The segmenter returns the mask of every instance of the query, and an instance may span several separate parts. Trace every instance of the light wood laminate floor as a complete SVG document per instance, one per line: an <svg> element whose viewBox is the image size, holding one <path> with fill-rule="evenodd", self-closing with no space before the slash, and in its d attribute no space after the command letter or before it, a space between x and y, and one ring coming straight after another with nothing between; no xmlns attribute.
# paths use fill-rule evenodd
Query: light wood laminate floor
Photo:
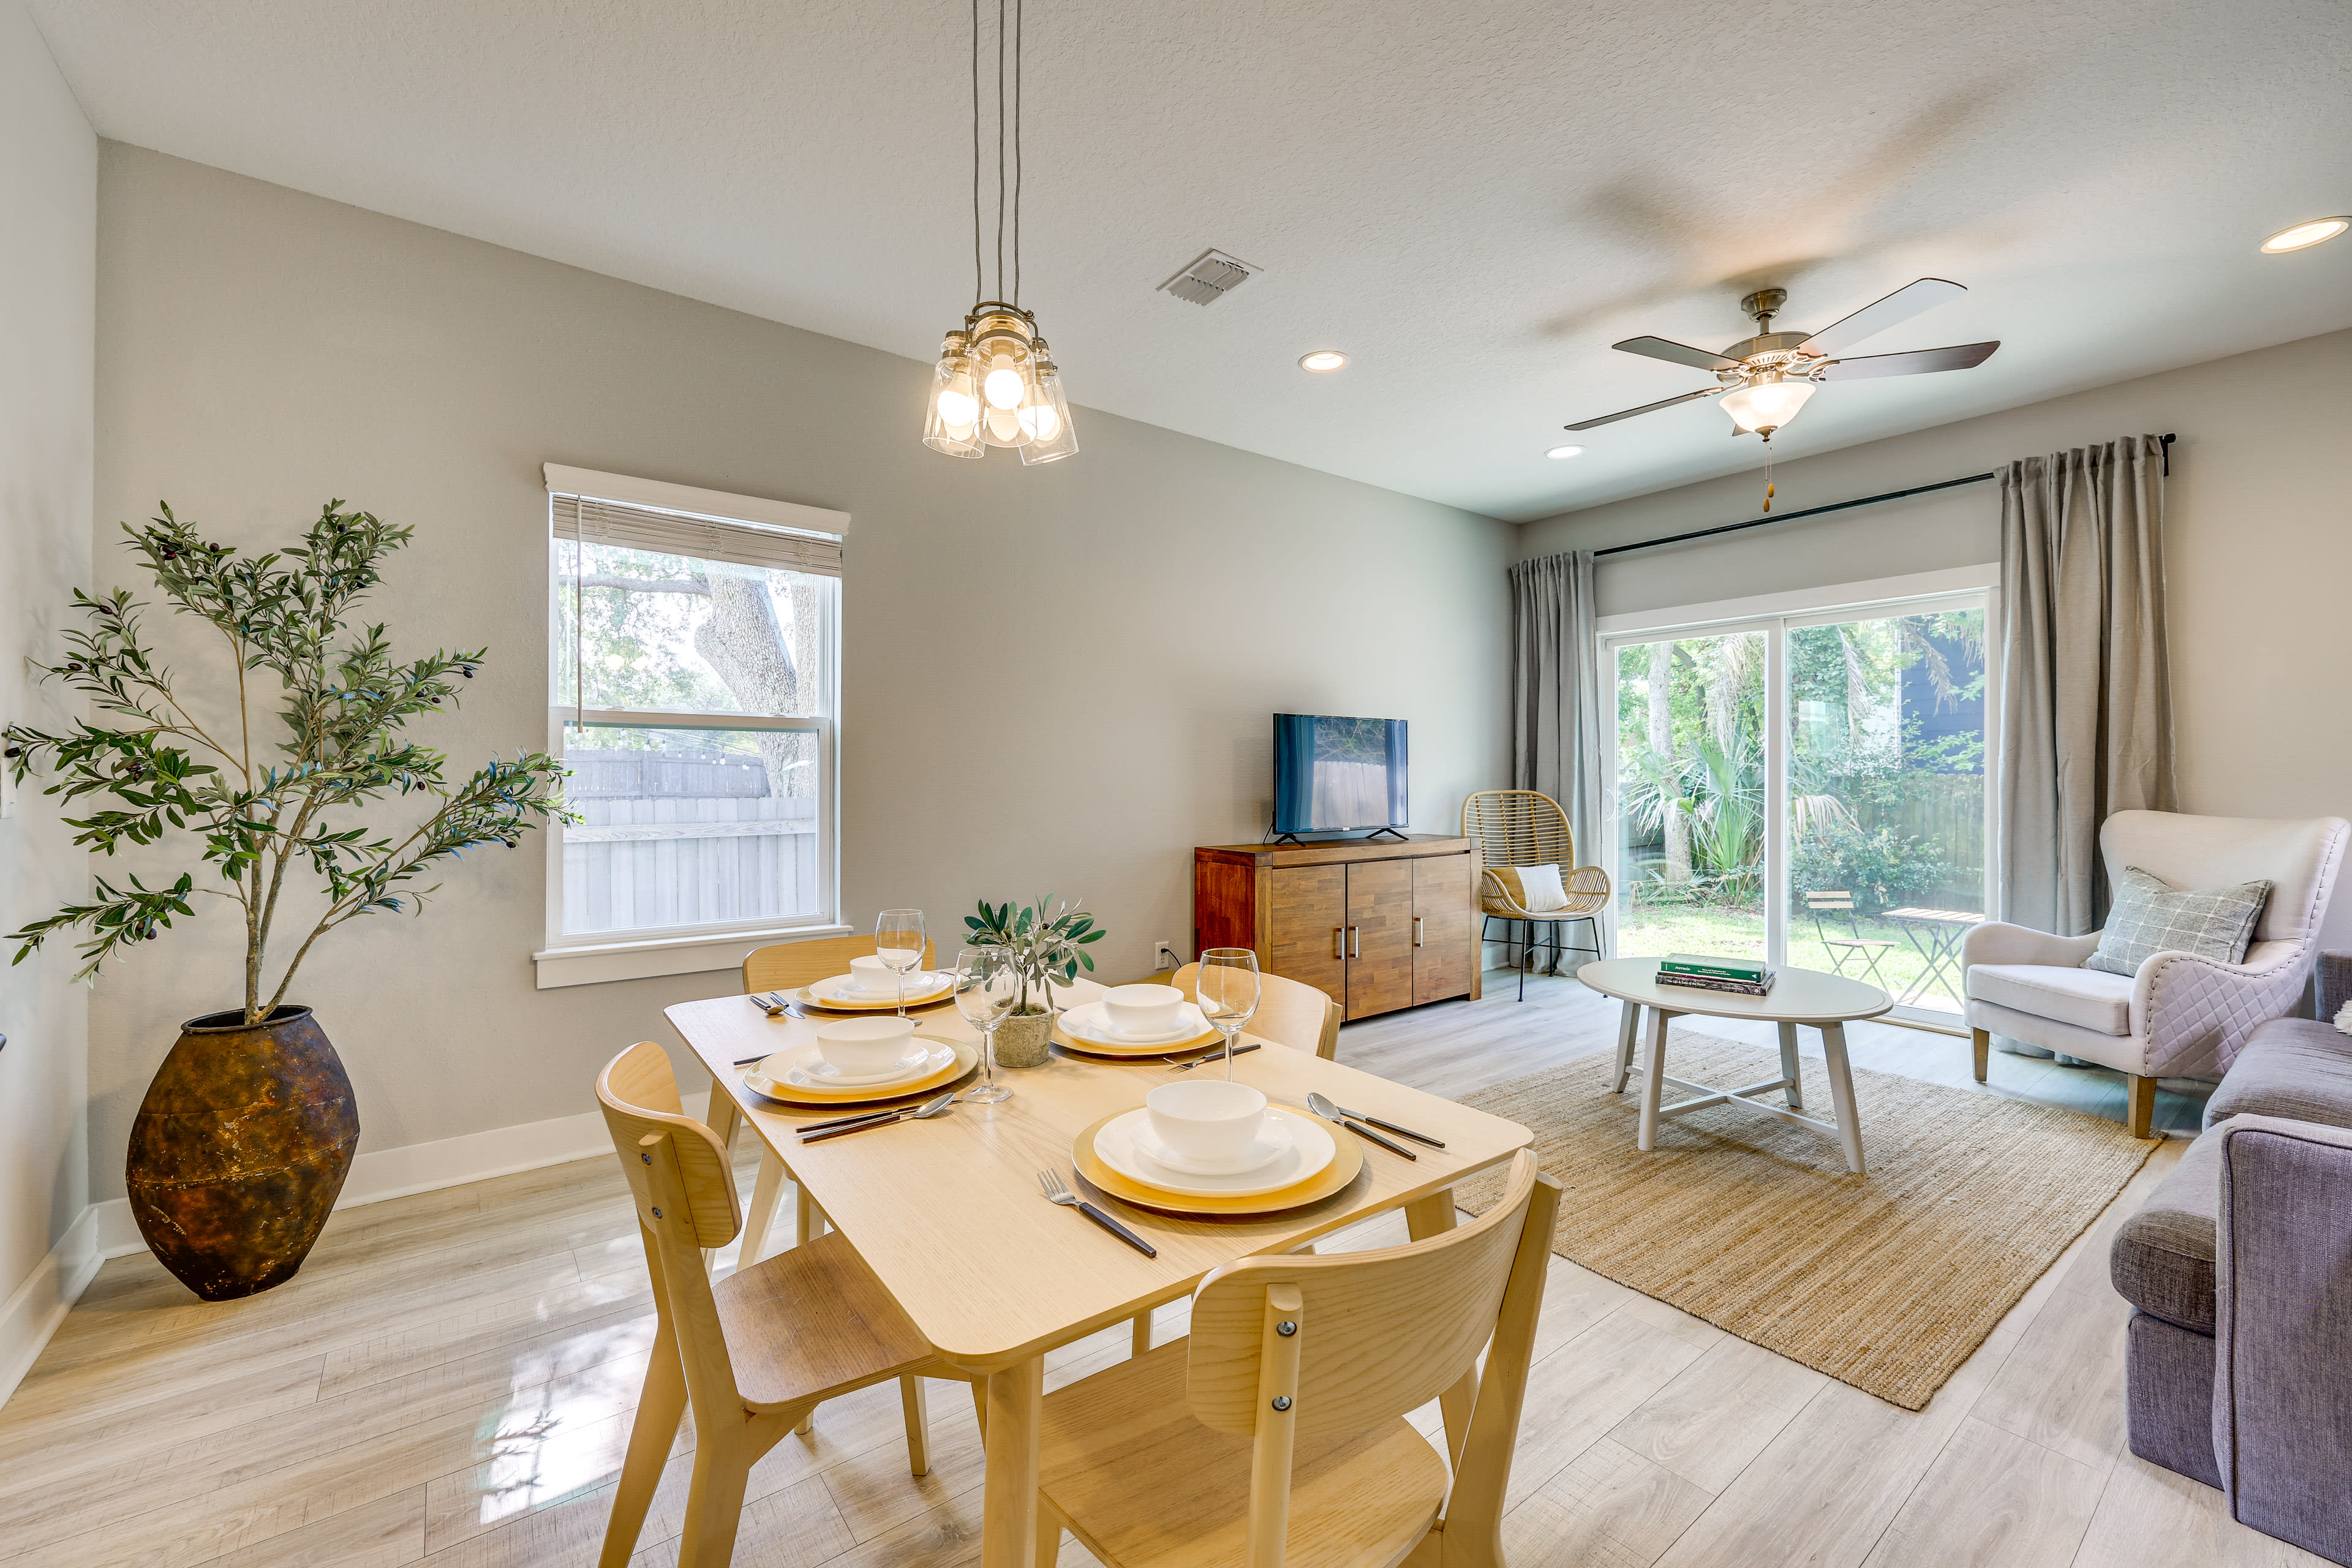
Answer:
<svg viewBox="0 0 2352 1568"><path fill-rule="evenodd" d="M109 1262L0 1417L0 1564L67 1568L534 1568L593 1563L653 1328L644 1267L620 1173L603 1158L338 1213L303 1273L276 1292L223 1307L196 1303L144 1255ZM2318 1563L2229 1521L2218 1493L2135 1459L2122 1447L2122 1304L2105 1283L2105 1237L2183 1146L2173 1140L1921 1414L1905 1413L1556 1258L1515 1469L1507 1539L1514 1568L1742 1568L1793 1563L1828 1568ZM944 1384L933 1389L933 1472L907 1475L896 1390L888 1384L824 1406L808 1436L789 1438L755 1468L737 1562L745 1568L945 1568L978 1559L982 1458L968 1399ZM1348 1027L1341 1059L1453 1096L1604 1047L1613 1038L1614 1008L1565 978L1531 981L1524 1004L1497 973L1485 1002L1438 1005ZM1868 1024L1849 1030L1857 1064L1966 1084L1965 1041ZM1992 1088L2120 1114L2121 1089L2113 1077L1996 1056ZM635 1563L673 1564L688 1464L675 1457ZM1124 1327L1050 1356L1049 1388L1126 1355ZM1385 1245L1403 1238L1393 1218L1345 1233L1338 1245ZM2162 1096L2166 1121L2193 1127L2195 1094ZM1159 1313L1162 1338L1183 1331L1181 1302ZM1063 1568L1092 1562L1066 1538Z"/></svg>

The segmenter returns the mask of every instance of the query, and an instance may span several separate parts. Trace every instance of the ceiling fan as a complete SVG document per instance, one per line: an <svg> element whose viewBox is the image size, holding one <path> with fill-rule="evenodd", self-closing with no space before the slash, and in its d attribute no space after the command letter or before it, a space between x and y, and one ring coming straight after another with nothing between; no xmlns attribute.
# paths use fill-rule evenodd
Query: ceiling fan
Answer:
<svg viewBox="0 0 2352 1568"><path fill-rule="evenodd" d="M1757 433L1766 440L1796 416L1820 382L1969 369L1984 362L2000 345L1999 341L1854 358L1835 358L1842 351L1967 291L1961 285L1939 279L1921 279L1813 334L1770 331L1771 321L1787 300L1785 289L1761 289L1743 298L1739 309L1756 320L1758 334L1729 345L1719 354L1650 335L1629 339L1612 345L1618 350L1714 372L1720 384L1565 426L1569 431L1582 431L1694 400L1720 395L1738 434Z"/></svg>

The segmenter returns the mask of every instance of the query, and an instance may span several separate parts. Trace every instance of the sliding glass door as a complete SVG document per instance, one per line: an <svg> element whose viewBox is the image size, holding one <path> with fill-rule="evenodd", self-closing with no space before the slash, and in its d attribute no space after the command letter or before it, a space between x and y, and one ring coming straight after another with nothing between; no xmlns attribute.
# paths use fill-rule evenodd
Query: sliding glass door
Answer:
<svg viewBox="0 0 2352 1568"><path fill-rule="evenodd" d="M1682 952L1764 957L1776 963L1852 975L1883 985L1916 1021L1958 1023L1959 941L1990 912L1987 872L1991 803L1987 785L1992 709L1986 630L1989 595L1977 593L1609 635L1603 658L1616 674L1617 727L1611 786L1619 952L1632 956Z"/></svg>

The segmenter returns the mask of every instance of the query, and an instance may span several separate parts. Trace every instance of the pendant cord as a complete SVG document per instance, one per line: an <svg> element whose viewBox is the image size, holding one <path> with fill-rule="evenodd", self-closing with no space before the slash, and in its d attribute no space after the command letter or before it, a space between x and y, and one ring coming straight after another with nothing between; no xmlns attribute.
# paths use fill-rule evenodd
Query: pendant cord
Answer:
<svg viewBox="0 0 2352 1568"><path fill-rule="evenodd" d="M1004 283L1004 249L1006 206L1005 132L1006 108L1004 0L998 0L997 36L997 105L998 116L996 151L999 183L996 232L996 282L998 297L1002 298Z"/></svg>
<svg viewBox="0 0 2352 1568"><path fill-rule="evenodd" d="M982 188L980 66L980 0L971 0L971 60L972 176L971 190L974 276L973 298L976 303L984 297L984 275L982 268L982 231L981 207Z"/></svg>
<svg viewBox="0 0 2352 1568"><path fill-rule="evenodd" d="M1011 301L1017 309L1021 295L1021 210L1024 165L1022 142L1022 95L1024 80L1023 34L1024 0L1013 0L1014 34L1013 38L1013 282Z"/></svg>

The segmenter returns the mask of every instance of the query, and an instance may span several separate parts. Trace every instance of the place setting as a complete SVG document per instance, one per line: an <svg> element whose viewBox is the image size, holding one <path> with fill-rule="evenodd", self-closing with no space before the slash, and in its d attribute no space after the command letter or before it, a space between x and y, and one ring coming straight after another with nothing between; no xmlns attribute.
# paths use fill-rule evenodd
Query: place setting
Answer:
<svg viewBox="0 0 2352 1568"><path fill-rule="evenodd" d="M1052 1037L1054 1043L1066 1052L1103 1059L1166 1058L1217 1047L1222 1037L1199 1006L1176 986L1158 984L1133 984L1108 988L1100 997L1063 1010Z"/></svg>
<svg viewBox="0 0 2352 1568"><path fill-rule="evenodd" d="M913 909L884 910L876 922L876 953L850 960L849 973L819 979L794 991L772 994L772 1000L782 999L806 1008L836 1013L894 1012L903 1016L909 1007L927 1007L947 1001L953 991L953 973L921 969L926 942L923 912ZM790 1009L768 1005L772 1016Z"/></svg>
<svg viewBox="0 0 2352 1568"><path fill-rule="evenodd" d="M745 1088L765 1099L796 1108L829 1108L901 1100L953 1083L978 1066L981 1051L971 1042L918 1032L918 1020L890 1016L835 1019L820 1024L814 1042L785 1047L749 1064L740 1079Z"/></svg>

